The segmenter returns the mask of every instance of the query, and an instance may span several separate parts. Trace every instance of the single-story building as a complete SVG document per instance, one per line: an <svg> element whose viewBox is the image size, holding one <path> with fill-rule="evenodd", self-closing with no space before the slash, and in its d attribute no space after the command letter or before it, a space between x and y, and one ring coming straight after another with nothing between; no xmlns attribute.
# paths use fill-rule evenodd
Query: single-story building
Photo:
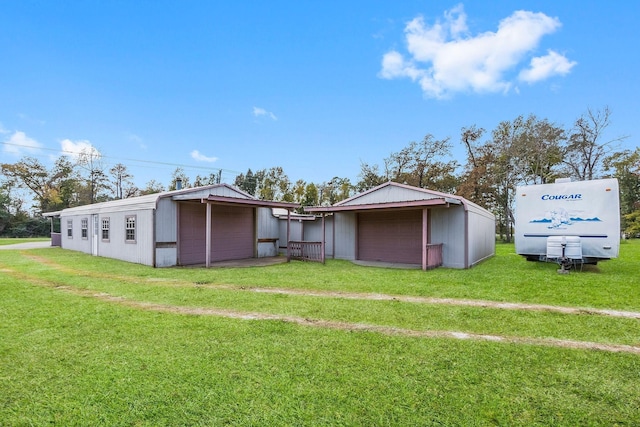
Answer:
<svg viewBox="0 0 640 427"><path fill-rule="evenodd" d="M421 265L424 270L440 266L455 268L469 268L495 254L495 216L485 209L461 197L392 182L388 182L330 206L306 207L305 211L322 216L320 221L304 223L303 240L319 242L326 257L339 259Z"/></svg>
<svg viewBox="0 0 640 427"><path fill-rule="evenodd" d="M177 190L65 209L45 215L60 218L60 234L52 233L52 245L57 241L62 248L158 267L193 265L210 266L212 262L274 256L285 253L290 257L323 261L327 258L415 265L427 269L443 266L453 268L468 268L495 254L495 216L488 211L461 197L396 183L389 182L330 206L306 207L307 214L293 213L299 204L260 200L236 188L223 184Z"/></svg>
<svg viewBox="0 0 640 427"><path fill-rule="evenodd" d="M183 189L64 209L45 215L60 218L60 233L59 240L61 248L157 267L193 265L209 265L213 262L272 256L279 255L279 235L282 221L272 214L274 208L282 209L289 215L299 204L260 200L225 183L194 188Z"/></svg>

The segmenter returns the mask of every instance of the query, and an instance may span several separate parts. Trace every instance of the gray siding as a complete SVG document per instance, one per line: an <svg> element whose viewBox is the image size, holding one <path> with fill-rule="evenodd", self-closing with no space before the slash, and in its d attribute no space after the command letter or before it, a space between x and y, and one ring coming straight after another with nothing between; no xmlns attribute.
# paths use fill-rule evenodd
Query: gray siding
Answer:
<svg viewBox="0 0 640 427"><path fill-rule="evenodd" d="M158 201L156 216L156 242L161 243L171 243L175 244L177 240L177 222L178 224L177 215L177 203L168 198L163 198Z"/></svg>
<svg viewBox="0 0 640 427"><path fill-rule="evenodd" d="M127 211L119 210L111 213L104 209L98 214L97 247L97 255L137 263L153 266L153 210L131 210ZM72 215L66 215L62 212L61 217L63 228L63 235L62 248L79 251L91 254L95 237L93 216L88 214ZM136 215L136 242L125 242L125 218L130 215ZM102 240L101 227L103 218L109 218L110 227L108 241ZM81 222L82 218L87 218L89 226L88 236L85 240L81 236ZM73 222L73 238L69 239L66 232L66 223L70 218Z"/></svg>
<svg viewBox="0 0 640 427"><path fill-rule="evenodd" d="M61 216L61 247L64 249L74 250L91 254L92 243L94 238L93 233L93 227L92 216L87 214L81 214L79 215L75 215ZM81 236L81 219L88 219L88 236L85 240ZM72 236L70 239L67 234L67 221L72 220Z"/></svg>
<svg viewBox="0 0 640 427"><path fill-rule="evenodd" d="M495 253L495 217L491 214L476 205L471 204L468 208L469 257L469 261L472 266L487 258L492 257Z"/></svg>
<svg viewBox="0 0 640 427"><path fill-rule="evenodd" d="M257 208L256 216L257 228L257 257L268 257L278 255L280 243L280 230L278 218L273 215L273 210L270 208ZM260 240L274 240L261 242Z"/></svg>
<svg viewBox="0 0 640 427"><path fill-rule="evenodd" d="M338 203L338 205L345 206L353 206L365 204L370 204L387 203L391 201L396 202L422 200L429 200L435 198L441 198L442 195L428 192L428 190L396 186L385 186L369 193L364 193L342 203Z"/></svg>
<svg viewBox="0 0 640 427"><path fill-rule="evenodd" d="M357 225L356 214L352 212L337 212L334 214L335 228L335 258L340 259L355 260L356 256L357 232Z"/></svg>
<svg viewBox="0 0 640 427"><path fill-rule="evenodd" d="M465 268L465 214L463 206L459 205L453 205L448 208L436 208L430 209L430 228L431 244L443 243L443 266L453 268Z"/></svg>
<svg viewBox="0 0 640 427"><path fill-rule="evenodd" d="M145 210L143 211L115 212L109 214L110 220L110 237L109 242L100 241L99 246L98 255L146 265L153 266L154 243L153 240L153 210ZM136 238L135 242L125 242L125 218L130 215L136 215ZM107 215L101 213L101 217Z"/></svg>

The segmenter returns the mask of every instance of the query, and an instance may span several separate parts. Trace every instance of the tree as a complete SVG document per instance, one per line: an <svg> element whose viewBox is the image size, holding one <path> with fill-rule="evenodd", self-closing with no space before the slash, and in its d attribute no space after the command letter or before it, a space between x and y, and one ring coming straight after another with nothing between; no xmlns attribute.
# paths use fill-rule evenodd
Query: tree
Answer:
<svg viewBox="0 0 640 427"><path fill-rule="evenodd" d="M105 171L105 166L102 160L102 155L99 150L92 146L82 150L79 155L76 163L86 174L84 178L85 184L85 190L87 202L91 204L100 201L106 200L107 196L101 193L109 188L108 181L108 177Z"/></svg>
<svg viewBox="0 0 640 427"><path fill-rule="evenodd" d="M193 187L198 187L208 185L213 185L221 183L222 175L222 171L221 169L216 173L212 172L207 176L203 176L197 175L194 180Z"/></svg>
<svg viewBox="0 0 640 427"><path fill-rule="evenodd" d="M239 174L234 181L234 185L238 188L247 193L254 196L256 195L256 190L258 185L257 178L254 174L251 169L248 169L246 174Z"/></svg>
<svg viewBox="0 0 640 427"><path fill-rule="evenodd" d="M637 212L640 211L640 148L636 148L634 151L626 150L615 153L606 158L603 163L605 172L608 172L607 177L617 178L619 185L622 228L626 230L639 219ZM634 235L638 232L628 231Z"/></svg>
<svg viewBox="0 0 640 427"><path fill-rule="evenodd" d="M149 181L146 184L144 189L140 190L140 195L154 194L159 193L165 191L165 190L164 186L160 183L153 179Z"/></svg>
<svg viewBox="0 0 640 427"><path fill-rule="evenodd" d="M319 203L319 198L320 200L318 189L316 185L312 183L306 184L305 190L304 197L302 201L302 206L317 206Z"/></svg>
<svg viewBox="0 0 640 427"><path fill-rule="evenodd" d="M461 196L479 205L491 210L490 203L491 195L493 191L493 183L491 177L487 172L489 164L493 163L493 158L492 154L485 145L478 145L477 142L485 134L485 129L474 126L461 129L461 141L465 146L467 153L467 161L460 179L456 194Z"/></svg>
<svg viewBox="0 0 640 427"><path fill-rule="evenodd" d="M15 187L27 189L34 195L38 212L46 212L59 210L78 203L78 194L79 188L77 175L73 166L66 157L62 156L55 161L53 168L49 170L35 158L26 157L14 164L7 163L0 165L3 174L12 182Z"/></svg>
<svg viewBox="0 0 640 427"><path fill-rule="evenodd" d="M315 185L319 191L317 203L320 205L327 206L332 205L340 201L349 198L353 190L353 186L348 178L333 177L330 181L317 185Z"/></svg>
<svg viewBox="0 0 640 427"><path fill-rule="evenodd" d="M134 186L135 187L132 181L133 175L129 173L127 167L120 163L115 164L109 171L110 175L111 174L114 193L114 197L117 199L122 199L130 196L132 192L135 193L137 189L133 190Z"/></svg>
<svg viewBox="0 0 640 427"><path fill-rule="evenodd" d="M168 187L169 192L170 191L178 189L178 181L180 181L181 188L190 188L191 186L189 178L181 167L177 167L172 174L171 181Z"/></svg>
<svg viewBox="0 0 640 427"><path fill-rule="evenodd" d="M457 162L453 160L445 161L444 157L450 155L450 144L449 137L438 141L431 135L427 134L420 143L410 142L408 146L397 152L392 154L384 160L386 179L392 181L406 184L421 188L425 188L445 192L454 192L458 182L455 172L458 166Z"/></svg>
<svg viewBox="0 0 640 427"><path fill-rule="evenodd" d="M262 200L287 201L293 201L294 196L291 190L291 184L289 179L282 167L273 167L267 170L261 170L256 173L257 182L256 196Z"/></svg>
<svg viewBox="0 0 640 427"><path fill-rule="evenodd" d="M600 176L604 158L614 150L613 144L622 140L627 136L619 137L603 141L605 131L610 124L611 112L607 106L604 109L595 111L590 109L576 120L569 138L568 144L565 148L563 161L567 168L568 174L573 178L580 180L591 180Z"/></svg>
<svg viewBox="0 0 640 427"><path fill-rule="evenodd" d="M366 191L384 183L388 181L385 177L379 174L379 169L377 165L370 165L366 163L362 162L361 165L361 170L359 174L360 180L356 185L356 191L361 192Z"/></svg>
<svg viewBox="0 0 640 427"><path fill-rule="evenodd" d="M558 177L559 172L558 167L562 162L562 143L566 138L564 129L553 124L545 119L539 120L534 115L530 115L524 123L525 130L518 145L518 149L520 153L519 158L522 159L522 169L524 182L528 184L543 184L551 182Z"/></svg>

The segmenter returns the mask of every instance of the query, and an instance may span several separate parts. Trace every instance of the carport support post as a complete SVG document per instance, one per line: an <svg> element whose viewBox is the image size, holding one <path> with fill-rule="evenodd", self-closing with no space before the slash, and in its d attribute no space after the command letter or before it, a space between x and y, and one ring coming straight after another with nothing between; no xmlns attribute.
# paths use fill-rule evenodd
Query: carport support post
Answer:
<svg viewBox="0 0 640 427"><path fill-rule="evenodd" d="M321 261L324 265L325 261L325 240L326 240L325 236L326 232L325 219L326 214L322 213L322 229L321 250Z"/></svg>
<svg viewBox="0 0 640 427"><path fill-rule="evenodd" d="M287 246L286 245L287 251L287 262L290 262L291 257L290 254L290 229L291 213L290 209L287 209L287 228L286 232Z"/></svg>
<svg viewBox="0 0 640 427"><path fill-rule="evenodd" d="M428 210L426 207L422 209L422 270L425 271L427 270L428 254L428 247L427 249L428 241Z"/></svg>
<svg viewBox="0 0 640 427"><path fill-rule="evenodd" d="M205 261L206 268L209 268L211 263L210 261L211 259L211 203L206 203L206 251L205 249L206 255L206 263Z"/></svg>

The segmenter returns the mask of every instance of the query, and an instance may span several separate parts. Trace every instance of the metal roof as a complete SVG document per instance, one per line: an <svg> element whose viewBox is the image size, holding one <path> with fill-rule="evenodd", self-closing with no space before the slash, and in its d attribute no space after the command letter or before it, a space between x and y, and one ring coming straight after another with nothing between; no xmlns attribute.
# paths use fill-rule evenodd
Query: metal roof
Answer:
<svg viewBox="0 0 640 427"><path fill-rule="evenodd" d="M388 182L339 202L331 206L305 207L305 211L310 212L328 212L351 211L382 209L388 209L411 208L431 206L446 206L451 204L460 205L465 205L466 200L461 197L393 182Z"/></svg>
<svg viewBox="0 0 640 427"><path fill-rule="evenodd" d="M76 215L111 212L116 212L138 210L151 210L156 209L158 201L163 198L171 198L172 200L183 201L189 200L201 202L208 202L232 204L240 204L267 207L278 207L288 209L297 208L299 204L280 202L273 202L260 200L242 191L227 184L216 184L205 186L169 191L134 197L68 208L55 212L45 213L44 216Z"/></svg>

